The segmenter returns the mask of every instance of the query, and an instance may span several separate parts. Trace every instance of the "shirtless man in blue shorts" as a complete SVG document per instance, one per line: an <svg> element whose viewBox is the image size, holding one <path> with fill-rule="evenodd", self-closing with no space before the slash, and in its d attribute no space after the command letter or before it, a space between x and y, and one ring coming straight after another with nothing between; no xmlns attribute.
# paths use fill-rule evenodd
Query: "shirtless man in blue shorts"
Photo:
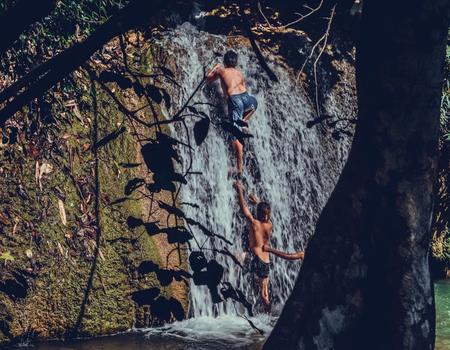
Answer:
<svg viewBox="0 0 450 350"><path fill-rule="evenodd" d="M207 73L207 81L210 82L220 79L222 88L227 100L230 122L236 127L241 130L242 126L247 124L247 122L257 108L257 100L247 92L244 77L241 71L237 69L238 57L237 53L230 50L224 56L224 65L218 64ZM237 158L236 170L238 174L242 174L243 168L243 143L233 136L231 142L232 146Z"/></svg>

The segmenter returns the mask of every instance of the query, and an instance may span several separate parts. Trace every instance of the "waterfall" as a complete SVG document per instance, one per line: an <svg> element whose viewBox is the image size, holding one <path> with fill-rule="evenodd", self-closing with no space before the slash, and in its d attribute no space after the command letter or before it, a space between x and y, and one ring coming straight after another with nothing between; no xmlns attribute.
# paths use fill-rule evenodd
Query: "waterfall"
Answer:
<svg viewBox="0 0 450 350"><path fill-rule="evenodd" d="M182 105L202 79L205 67L214 60L214 52L224 53L232 47L239 55L239 66L246 78L247 90L258 99L258 109L250 121L250 131L254 136L245 143L245 164L243 182L246 195L252 193L262 200L269 202L272 208L273 234L269 244L278 249L290 252L304 250L309 237L313 234L316 221L334 186L347 156L348 141L340 142L332 140L319 127L307 128L305 123L315 117L314 108L292 72L281 64L268 61L269 65L278 77L279 82L272 82L261 67L251 47L245 44L229 45L226 37L203 32L193 25L186 23L162 35L159 42L169 60L173 60L178 82L182 90L177 98L178 108ZM243 252L243 237L246 233L246 223L240 212L232 178L227 175L235 160L225 133L219 126L212 125L207 138L201 146L195 147L192 169L203 173L188 176L188 185L183 187L181 201L198 204L198 208L187 205L182 206L186 215L199 221L212 231L224 236L235 244L227 247L231 252ZM274 306L280 308L292 290L302 262L290 262L271 256L272 268L270 274L270 291ZM232 301L213 305L208 288L191 284L190 317L244 314L243 308ZM224 280L245 293L251 302L255 303L258 299L258 294L252 286L250 276L242 274L241 268L228 257L206 250L207 257L217 259L225 268ZM203 87L195 97L194 102L208 102L219 106L201 105L197 107L209 115L213 123L218 123L225 117L219 83ZM226 244L219 240L209 240L201 232L193 232L205 249L221 248ZM187 141L183 127L174 126L171 131L176 138ZM340 107L335 104L331 95L327 103L330 113L338 113ZM179 147L185 163L189 157L187 148ZM193 129L194 120L188 123L189 130Z"/></svg>

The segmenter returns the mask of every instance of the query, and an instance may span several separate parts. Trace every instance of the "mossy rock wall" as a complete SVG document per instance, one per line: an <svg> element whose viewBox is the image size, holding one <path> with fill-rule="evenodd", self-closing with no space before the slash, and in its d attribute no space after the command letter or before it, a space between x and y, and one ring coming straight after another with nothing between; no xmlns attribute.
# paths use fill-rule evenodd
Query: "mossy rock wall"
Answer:
<svg viewBox="0 0 450 350"><path fill-rule="evenodd" d="M139 277L136 269L142 261L151 261L165 268L185 266L185 257L174 254L167 260L167 253L174 248L160 236L149 237L143 227L131 230L126 223L129 216L166 222L167 213L154 208L150 216L147 198L124 200L124 190L129 180L139 176L152 176L141 166L127 168L122 165L140 163L140 145L132 135L129 124L117 105L85 71L81 70L73 75L70 91L52 94L53 104L39 103L16 117L5 130L0 148L0 185L3 190L0 196L0 343L30 339L47 339L110 334L156 322L149 307L138 307L130 297L133 292L154 287L160 288L163 296L176 298L187 313L188 303L188 292L186 283L176 282L167 287L161 287L154 273ZM129 93L123 96L122 104L138 106L143 104L136 95ZM101 145L103 137L118 132L113 140ZM54 91L66 91L63 86L58 86ZM155 198L164 200L165 194L161 193ZM152 58L143 57L147 65ZM112 90L119 87L109 83ZM109 68L100 66L99 71Z"/></svg>

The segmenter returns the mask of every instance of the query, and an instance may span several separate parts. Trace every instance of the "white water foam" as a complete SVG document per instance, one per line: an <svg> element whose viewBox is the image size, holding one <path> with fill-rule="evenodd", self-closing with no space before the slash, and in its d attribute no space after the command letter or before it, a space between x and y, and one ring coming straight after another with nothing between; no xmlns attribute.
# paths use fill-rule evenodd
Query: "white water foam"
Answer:
<svg viewBox="0 0 450 350"><path fill-rule="evenodd" d="M174 323L163 327L148 329L146 336L151 340L158 338L163 338L167 340L180 340L186 345L196 349L258 349L264 340L264 336L255 331L250 325L248 321L243 318L230 315L223 315L215 318L207 316L201 316ZM271 329L275 319L267 315L260 314L256 317L250 318L251 322L262 331L267 334Z"/></svg>

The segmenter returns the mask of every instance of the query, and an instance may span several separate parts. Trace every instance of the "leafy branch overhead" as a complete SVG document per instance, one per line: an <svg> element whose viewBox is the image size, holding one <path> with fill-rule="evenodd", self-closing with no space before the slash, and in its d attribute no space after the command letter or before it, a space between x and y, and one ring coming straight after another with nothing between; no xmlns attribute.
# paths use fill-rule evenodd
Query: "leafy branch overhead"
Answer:
<svg viewBox="0 0 450 350"><path fill-rule="evenodd" d="M0 111L0 126L4 125L6 121L28 103L34 99L41 96L48 90L86 62L96 51L110 40L132 28L145 24L150 24L152 19L166 9L173 1L155 1L149 2L145 0L133 0L104 23L90 36L83 41L61 52L35 68L33 70L5 89L0 94L0 103L8 102Z"/></svg>

